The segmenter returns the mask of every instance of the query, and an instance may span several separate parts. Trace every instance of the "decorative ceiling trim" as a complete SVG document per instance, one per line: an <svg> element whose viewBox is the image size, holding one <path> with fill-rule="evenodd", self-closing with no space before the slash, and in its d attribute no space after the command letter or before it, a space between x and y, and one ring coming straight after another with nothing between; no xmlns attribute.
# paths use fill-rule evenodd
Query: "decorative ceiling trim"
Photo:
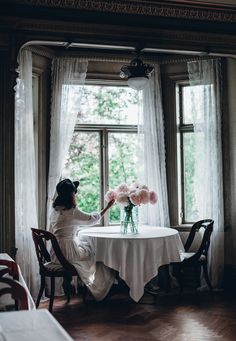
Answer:
<svg viewBox="0 0 236 341"><path fill-rule="evenodd" d="M183 4L179 3L159 1L133 0L120 0L116 1L106 0L60 0L62 1L54 0L11 0L9 1L15 4L21 4L35 6L42 6L67 9L74 9L90 11L106 12L118 14L129 14L147 16L161 17L181 19L185 19L209 21L228 22L236 22L236 8L232 6L227 7L206 5L200 3L196 4L191 3L187 4L185 1Z"/></svg>
<svg viewBox="0 0 236 341"><path fill-rule="evenodd" d="M235 49L236 45L236 36L232 35L208 33L202 33L190 31L172 30L145 28L144 27L136 28L122 26L122 33L119 27L108 25L104 25L102 26L94 24L93 25L81 23L72 23L46 21L37 21L30 19L17 21L15 29L18 31L26 31L31 32L36 31L38 36L39 32L48 33L56 33L58 38L58 31L61 34L75 34L76 37L80 34L86 38L87 43L89 38L96 40L96 37L103 38L104 41L112 41L113 45L117 45L119 40L124 38L123 30L125 32L126 38L129 37L129 40L134 42L138 39L145 39L146 45L145 47L155 47L155 42L157 42L160 48L160 43L167 45L171 42L180 43L184 50L184 44L194 43L201 44L208 47L214 46L223 47L227 46L229 48L231 47ZM49 40L53 40L51 36ZM76 42L76 39L72 42ZM72 40L74 39L70 36Z"/></svg>

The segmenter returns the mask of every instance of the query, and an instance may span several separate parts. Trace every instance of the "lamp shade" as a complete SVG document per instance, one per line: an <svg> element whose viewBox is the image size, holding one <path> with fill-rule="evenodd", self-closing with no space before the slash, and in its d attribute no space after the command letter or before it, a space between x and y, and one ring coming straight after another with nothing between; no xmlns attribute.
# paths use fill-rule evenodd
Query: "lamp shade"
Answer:
<svg viewBox="0 0 236 341"><path fill-rule="evenodd" d="M127 82L129 86L130 87L134 89L139 91L144 89L146 86L149 80L148 77L144 76L142 77L132 77L128 78L128 81Z"/></svg>

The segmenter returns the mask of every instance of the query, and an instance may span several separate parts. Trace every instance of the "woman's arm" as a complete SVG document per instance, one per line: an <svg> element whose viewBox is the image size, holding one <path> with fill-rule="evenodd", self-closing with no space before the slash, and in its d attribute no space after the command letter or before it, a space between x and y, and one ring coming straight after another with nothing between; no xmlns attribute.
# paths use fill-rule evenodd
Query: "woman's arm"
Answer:
<svg viewBox="0 0 236 341"><path fill-rule="evenodd" d="M106 206L100 213L96 213L94 212L90 214L88 214L84 212L77 208L75 208L73 213L74 217L78 222L78 224L82 226L87 225L92 225L96 224L109 208L114 204L114 200L111 200Z"/></svg>
<svg viewBox="0 0 236 341"><path fill-rule="evenodd" d="M104 209L103 207L103 211L102 209L100 213L101 217L102 217L109 208L114 204L115 200L112 200L109 202L108 203L105 207Z"/></svg>

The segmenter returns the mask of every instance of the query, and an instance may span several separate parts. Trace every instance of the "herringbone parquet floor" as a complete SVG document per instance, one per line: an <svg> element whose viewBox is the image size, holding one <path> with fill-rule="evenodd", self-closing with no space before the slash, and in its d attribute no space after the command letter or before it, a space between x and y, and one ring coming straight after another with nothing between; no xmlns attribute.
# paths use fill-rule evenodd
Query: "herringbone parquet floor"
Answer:
<svg viewBox="0 0 236 341"><path fill-rule="evenodd" d="M151 341L155 340L166 341L219 341L236 340L236 299L233 294L223 293L215 293L213 296L208 293L201 293L183 294L181 298L178 294L159 297L154 305L154 299L150 295L146 294L138 304L131 301L126 293L120 293L101 303L90 301L84 305L79 297L72 297L71 303L67 304L63 298L56 298L55 300L53 313L55 317L75 340L108 341L137 341L146 340ZM41 303L40 308L46 308L48 303Z"/></svg>

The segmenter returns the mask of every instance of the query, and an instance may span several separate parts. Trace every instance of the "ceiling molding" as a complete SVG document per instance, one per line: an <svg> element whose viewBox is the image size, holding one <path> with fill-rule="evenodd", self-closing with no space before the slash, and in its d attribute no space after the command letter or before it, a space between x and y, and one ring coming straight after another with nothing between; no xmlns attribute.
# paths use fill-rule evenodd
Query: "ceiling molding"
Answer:
<svg viewBox="0 0 236 341"><path fill-rule="evenodd" d="M83 23L50 21L43 20L37 21L30 19L26 19L24 20L18 20L15 28L18 32L22 31L29 32L32 37L37 40L39 35L43 33L43 35L48 32L56 34L56 40L60 39L58 35L59 31L61 35L70 34L70 43L72 42L76 43L79 34L80 38L84 38L80 42L86 41L88 43L94 42L99 37L101 43L105 42L106 44L118 45L122 43L124 39L128 37L129 41L129 45L135 46L135 42L141 40L145 41L145 47L158 47L163 48L168 45L172 48L174 48L173 44L180 46L184 49L184 44L197 44L198 48L202 47L202 52L212 52L210 51L206 51L205 46L210 50L212 46L217 52L224 48L236 50L236 36L224 34L176 30L157 29L153 28L123 26L121 30L119 26L91 24ZM37 32L37 36L33 36L33 32ZM50 38L52 41L52 34Z"/></svg>
<svg viewBox="0 0 236 341"><path fill-rule="evenodd" d="M90 11L114 13L115 14L127 14L147 16L181 19L225 22L236 22L236 7L232 5L212 4L208 2L192 1L160 1L138 0L120 0L116 1L106 0L60 0L62 1L54 0L8 0L8 2L20 5L41 6L45 7L82 10Z"/></svg>

